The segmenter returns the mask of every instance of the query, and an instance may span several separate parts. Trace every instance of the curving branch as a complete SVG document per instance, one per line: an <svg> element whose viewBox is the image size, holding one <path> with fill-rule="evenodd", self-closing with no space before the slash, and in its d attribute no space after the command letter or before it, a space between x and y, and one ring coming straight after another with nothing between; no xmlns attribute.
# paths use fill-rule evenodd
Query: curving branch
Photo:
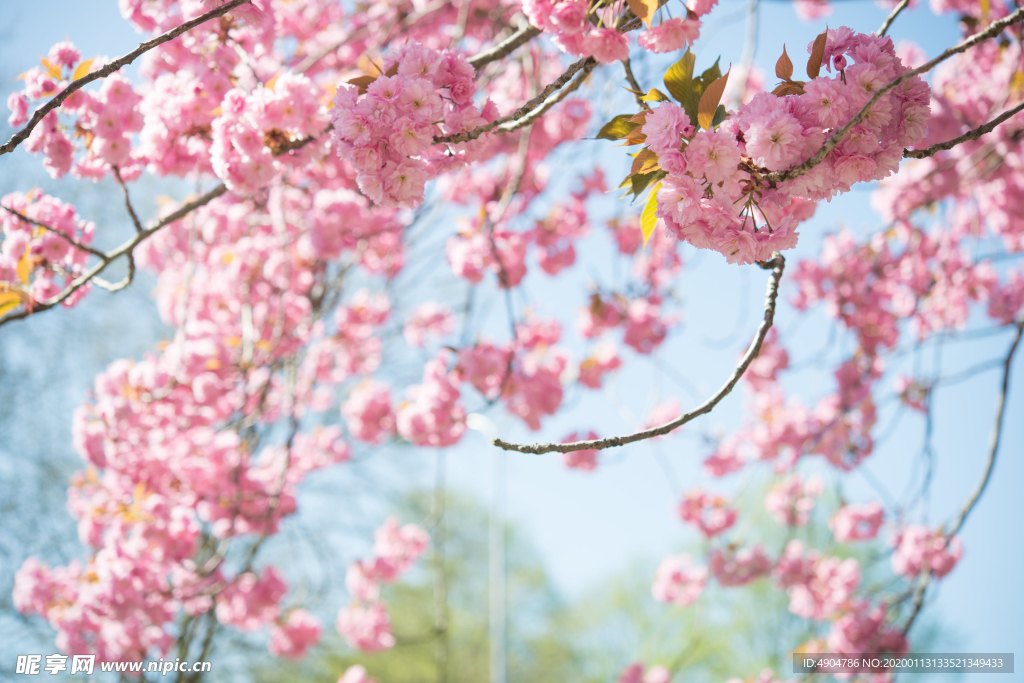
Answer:
<svg viewBox="0 0 1024 683"><path fill-rule="evenodd" d="M962 41L921 66L907 72L877 90L871 99L843 126L832 135L813 156L802 163L783 172L773 172L765 176L767 181L777 183L795 179L805 174L822 161L827 154L832 151L849 131L863 120L875 104L886 94L911 78L927 72L943 61L1001 33L1006 28L1024 20L1024 8L1020 8L1003 18L990 24L988 28L973 35Z"/></svg>
<svg viewBox="0 0 1024 683"><path fill-rule="evenodd" d="M964 505L948 536L951 537L958 533L984 492L991 477L994 467L1001 440L1010 381L1012 362L1019 345L1024 334L1024 319L1016 325L1017 331L1003 362L1003 374L999 396L997 400L996 417L990 440L988 457L984 473L974 492Z"/></svg>
<svg viewBox="0 0 1024 683"><path fill-rule="evenodd" d="M473 140L495 129L504 124L521 119L543 104L551 94L565 86L575 74L589 65L589 69L593 68L596 62L591 56L574 62L565 72L554 81L548 85L537 95L509 114L469 131L443 136L434 136L433 143L461 143Z"/></svg>
<svg viewBox="0 0 1024 683"><path fill-rule="evenodd" d="M225 4L139 45L136 49L98 69L72 82L57 95L36 110L26 126L14 134L7 142L0 146L0 155L10 153L29 137L33 130L49 112L57 108L72 94L91 82L104 78L124 67L146 52L170 40L211 19L219 17L251 0L231 0Z"/></svg>
<svg viewBox="0 0 1024 683"><path fill-rule="evenodd" d="M526 23L504 40L493 47L470 58L469 63L478 71L485 65L503 58L524 44L541 34L541 30Z"/></svg>
<svg viewBox="0 0 1024 683"><path fill-rule="evenodd" d="M433 143L459 143L468 142L499 127L501 132L505 132L521 128L521 125L504 125L522 119L539 107L543 107L541 112L531 117L530 121L534 120L551 106L561 100L564 96L556 98L548 105L547 101L551 94L563 87L582 69L588 74L598 63L593 57L586 57L575 62L556 80L544 88L542 92L511 113L474 129L460 133L433 137ZM477 68L488 60L501 58L539 33L532 34L528 28L524 27L494 49L468 60ZM618 30L624 34L640 27L643 22L627 9L621 17L617 25ZM574 89L580 86L581 80L574 83ZM668 1L659 0L659 8ZM508 49L503 53L497 48ZM514 45L513 36L519 42ZM492 51L496 56L490 58Z"/></svg>
<svg viewBox="0 0 1024 683"><path fill-rule="evenodd" d="M749 366L758 355L765 338L773 324L777 300L779 284L785 268L785 258L777 251L771 260L759 265L763 268L772 270L772 275L767 285L763 318L756 335L747 351L726 382L717 393L695 409L666 424L627 435L566 443L523 444L508 442L499 438L492 441L494 445L505 450L534 454L611 448L667 434L698 417L712 411L734 388Z"/></svg>
<svg viewBox="0 0 1024 683"><path fill-rule="evenodd" d="M570 94L579 88L596 65L597 61L591 61L581 69L574 80L567 86L559 90L551 97L545 100L539 107L520 119L503 124L498 128L498 132L510 132L531 125L544 114Z"/></svg>
<svg viewBox="0 0 1024 683"><path fill-rule="evenodd" d="M997 401L995 422L990 438L989 450L984 473L976 488L964 505L956 521L945 535L947 541L960 531L968 516L977 504L984 492L991 478L1001 440L1010 381L1012 362L1024 334L1024 319L1016 325L1017 332L1002 363L1003 373L1000 392ZM931 572L924 572L913 592L913 601L910 613L902 629L902 633L906 635L922 611L926 594L931 580Z"/></svg>
<svg viewBox="0 0 1024 683"><path fill-rule="evenodd" d="M957 137L941 143L937 143L921 150L904 150L902 157L920 159L930 157L939 152L951 149L956 146L965 142L978 140L982 136L992 131L1000 124L1024 110L1024 101L1016 106L1004 112L992 120Z"/></svg>
<svg viewBox="0 0 1024 683"><path fill-rule="evenodd" d="M227 189L223 183L210 191L183 205L173 212L155 222L113 250L99 256L100 262L75 279L61 292L48 300L34 303L31 308L12 313L0 319L0 325L44 311L59 305L80 288L93 281L112 292L122 289L132 282L135 268L133 251L138 245L164 227L179 220L225 193ZM98 277L111 263L124 255L128 262L128 272L121 282L114 284L104 283Z"/></svg>

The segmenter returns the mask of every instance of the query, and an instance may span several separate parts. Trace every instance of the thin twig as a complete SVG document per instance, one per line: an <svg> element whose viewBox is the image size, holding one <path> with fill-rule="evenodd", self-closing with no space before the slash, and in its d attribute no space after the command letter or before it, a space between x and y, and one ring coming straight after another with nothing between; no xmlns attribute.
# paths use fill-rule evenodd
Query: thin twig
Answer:
<svg viewBox="0 0 1024 683"><path fill-rule="evenodd" d="M1024 110L1024 101L1014 107L1004 112L997 117L979 127L975 128L960 136L944 142L935 144L920 150L904 150L903 157L919 159L930 157L941 151L945 151L965 142L977 140L982 136L990 132L1000 124L1018 113Z"/></svg>
<svg viewBox="0 0 1024 683"><path fill-rule="evenodd" d="M131 202L128 189L121 175L118 167L115 164L112 168L115 179L122 191L125 200L126 208L138 233L144 232L144 228Z"/></svg>
<svg viewBox="0 0 1024 683"><path fill-rule="evenodd" d="M952 539L962 528L968 516L977 504L991 479L1001 440L1010 382L1012 362L1024 332L1024 319L1016 325L1017 331L1003 363L1003 375L1000 392L997 402L995 423L990 438L989 451L984 473L975 490L965 503L956 521L945 535L946 539ZM926 570L914 592L914 600L911 612L903 628L903 635L907 633L920 613L931 578L931 572Z"/></svg>
<svg viewBox="0 0 1024 683"><path fill-rule="evenodd" d="M964 505L958 518L948 535L951 537L959 532L971 512L981 497L991 478L1000 444L1002 435L1005 412L1009 389L1012 362L1024 332L1024 319L1017 326L1017 332L1011 344L1003 364L1004 369L1000 393L997 401L996 418L990 438L989 451L986 467L982 477L975 491Z"/></svg>
<svg viewBox="0 0 1024 683"><path fill-rule="evenodd" d="M105 258L73 281L59 294L43 302L36 302L31 308L10 314L0 319L0 325L50 309L58 305L83 286L92 281L115 260L122 256L128 255L129 274L126 278L129 282L134 270L133 250L142 242L167 225L179 220L196 209L205 205L225 193L227 189L225 185L220 185L196 199L183 205L170 214L159 220L112 251L105 254ZM112 286L118 289L123 288L122 283Z"/></svg>
<svg viewBox="0 0 1024 683"><path fill-rule="evenodd" d="M955 45L921 66L906 72L877 90L871 99L843 126L831 136L813 156L802 163L783 172L775 172L765 175L766 181L777 183L795 179L805 174L822 161L827 154L833 150L847 133L864 119L876 103L889 92L908 80L930 70L943 61L1001 33L1007 27L1024 20L1024 8L1020 8L1002 19L994 22L985 30L975 34Z"/></svg>
<svg viewBox="0 0 1024 683"><path fill-rule="evenodd" d="M902 0L892 11L887 17L875 34L878 37L884 37L894 21L905 8L909 6L910 0Z"/></svg>
<svg viewBox="0 0 1024 683"><path fill-rule="evenodd" d="M624 75L633 90L634 98L640 108L647 109L651 108L643 99L645 92L639 84L632 71L630 59L628 57L622 61Z"/></svg>
<svg viewBox="0 0 1024 683"><path fill-rule="evenodd" d="M50 226L30 218L21 213L6 206L0 205L3 209L24 221L53 233L60 237L73 247L94 255L101 259L106 260L107 258L106 254L99 250L81 243L61 231Z"/></svg>
<svg viewBox="0 0 1024 683"><path fill-rule="evenodd" d="M774 321L779 284L785 268L785 259L781 254L775 253L770 261L761 265L765 268L771 268L773 272L767 286L763 318L755 337L741 361L718 392L693 411L684 414L675 420L660 426L626 435L593 440L566 443L522 444L508 442L498 439L493 440L494 445L505 450L512 450L525 453L538 454L550 452L567 452L616 447L666 434L678 428L697 417L710 412L731 392L759 352L764 340Z"/></svg>
<svg viewBox="0 0 1024 683"><path fill-rule="evenodd" d="M63 90L36 111L26 126L16 133L0 147L0 155L10 153L28 137L46 114L60 106L69 96L91 82L101 79L132 63L136 58L162 44L171 40L211 19L217 18L246 3L251 0L232 0L224 5L204 14L139 45L136 49L89 74L72 82Z"/></svg>

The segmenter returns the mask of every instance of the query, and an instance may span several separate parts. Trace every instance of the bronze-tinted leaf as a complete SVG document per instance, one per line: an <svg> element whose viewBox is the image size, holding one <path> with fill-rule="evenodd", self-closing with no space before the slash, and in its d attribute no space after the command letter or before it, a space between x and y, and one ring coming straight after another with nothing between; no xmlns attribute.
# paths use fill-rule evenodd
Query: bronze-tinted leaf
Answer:
<svg viewBox="0 0 1024 683"><path fill-rule="evenodd" d="M629 122L630 114L623 114L615 117L603 126L597 135L597 139L617 140L623 138L639 125Z"/></svg>
<svg viewBox="0 0 1024 683"><path fill-rule="evenodd" d="M628 4L634 15L641 19L650 28L655 14L659 8L659 0L628 0Z"/></svg>
<svg viewBox="0 0 1024 683"><path fill-rule="evenodd" d="M729 77L729 73L715 80L707 86L699 102L697 114L698 121L701 127L705 129L710 129L723 94Z"/></svg>
<svg viewBox="0 0 1024 683"><path fill-rule="evenodd" d="M827 38L827 29L816 37L812 47L812 51L807 63L807 73L809 78L813 79L818 77L822 64Z"/></svg>
<svg viewBox="0 0 1024 683"><path fill-rule="evenodd" d="M358 87L360 94L364 94L367 92L368 86L376 80L376 77L367 75L356 77L348 80L347 83Z"/></svg>
<svg viewBox="0 0 1024 683"><path fill-rule="evenodd" d="M793 73L793 65L786 51L785 45L784 44L783 52L776 64L775 69L776 76L783 80L791 80Z"/></svg>
<svg viewBox="0 0 1024 683"><path fill-rule="evenodd" d="M778 85L778 86L771 92L777 96L796 95L804 94L804 81L788 81Z"/></svg>
<svg viewBox="0 0 1024 683"><path fill-rule="evenodd" d="M648 173L659 169L658 161L658 157L652 150L644 148L636 156L632 164L630 175Z"/></svg>

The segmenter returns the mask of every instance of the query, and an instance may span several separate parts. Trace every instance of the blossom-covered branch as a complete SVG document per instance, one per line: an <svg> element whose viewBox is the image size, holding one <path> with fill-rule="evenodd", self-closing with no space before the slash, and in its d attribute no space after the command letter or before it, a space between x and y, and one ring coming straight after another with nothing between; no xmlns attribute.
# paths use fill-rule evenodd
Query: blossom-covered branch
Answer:
<svg viewBox="0 0 1024 683"><path fill-rule="evenodd" d="M905 150L903 154L905 158L923 159L932 156L941 151L945 151L965 142L978 140L979 138L995 129L998 125L1024 110L1024 101L1016 106L1004 112L992 120L957 137L941 143L936 143L924 149L916 150Z"/></svg>
<svg viewBox="0 0 1024 683"><path fill-rule="evenodd" d="M763 319L750 346L726 382L718 392L698 407L663 425L626 435L565 443L523 444L508 442L498 438L493 441L494 445L505 450L534 454L553 452L565 453L584 450L599 450L613 447L617 447L667 434L700 416L710 412L731 392L760 351L766 337L773 324L780 281L785 267L785 258L777 252L771 260L761 266L772 270L772 274L768 282L765 300Z"/></svg>
<svg viewBox="0 0 1024 683"><path fill-rule="evenodd" d="M212 19L222 16L252 0L231 0L225 4L139 45L136 49L92 72L75 80L50 100L36 110L27 124L0 147L0 155L12 152L25 140L48 113L58 107L71 95L90 83L106 77L132 62L145 53Z"/></svg>
<svg viewBox="0 0 1024 683"><path fill-rule="evenodd" d="M436 136L432 139L434 143L448 143L452 144L470 142L506 123L521 119L545 103L550 95L559 90L568 83L577 72L585 69L590 70L597 64L592 57L586 57L575 62L562 73L559 77L549 84L537 95L512 112L471 130L455 134Z"/></svg>
<svg viewBox="0 0 1024 683"><path fill-rule="evenodd" d="M62 303L84 286L93 281L113 262L122 256L127 256L129 263L129 271L127 277L111 289L120 289L131 282L134 269L133 252L137 246L166 226L180 220L192 212L224 194L227 190L225 185L221 184L197 198L183 205L173 212L153 223L113 250L102 255L99 262L69 283L59 294L44 301L38 301L23 310L9 314L0 319L0 325L50 309Z"/></svg>
<svg viewBox="0 0 1024 683"><path fill-rule="evenodd" d="M1005 17L992 23L988 28L973 35L920 66L904 73L877 90L868 102L843 126L832 135L813 156L802 163L785 171L772 173L765 177L770 182L782 182L795 179L805 174L822 161L828 153L832 151L849 131L867 117L873 106L888 93L910 79L927 72L944 61L998 35L1006 28L1024 20L1024 8L1020 8Z"/></svg>

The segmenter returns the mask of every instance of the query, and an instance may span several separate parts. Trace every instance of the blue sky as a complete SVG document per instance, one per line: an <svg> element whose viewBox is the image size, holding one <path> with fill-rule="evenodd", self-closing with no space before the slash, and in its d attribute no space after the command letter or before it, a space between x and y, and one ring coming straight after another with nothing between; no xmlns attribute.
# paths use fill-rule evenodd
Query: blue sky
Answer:
<svg viewBox="0 0 1024 683"><path fill-rule="evenodd" d="M699 467L708 450L701 438L740 424L743 404L739 391L709 415L671 439L606 453L597 473L568 471L556 456L508 455L506 490L509 514L529 530L560 587L570 596L579 596L638 557L654 561L691 541L692 533L678 522L674 510L680 491L699 483L715 490L732 490L745 482L710 483ZM534 435L508 420L496 420L503 437L518 440L559 440L571 431L599 426L602 435L630 431L659 397L676 396L691 407L716 390L751 337L759 319L767 274L756 268L727 266L718 255L686 249L679 291L685 299L685 323L659 353L659 361L685 377L695 396L647 361L633 365L602 392L585 394L569 410ZM957 569L941 583L933 613L951 628L959 652L1024 652L1022 621L1024 590L1020 578L1024 498L1017 492L1024 476L1024 361L1017 361L1004 441L993 481L963 531L965 555ZM1 76L8 78L32 66L58 40L69 38L86 54L120 55L135 46L139 38L118 14L115 3L38 0L4 12ZM936 524L952 518L981 475L999 377L993 371L939 394L936 417L937 466L932 492L930 522ZM604 230L599 225L580 250L585 265L554 289L543 274L528 277L524 295L541 314L572 320L591 272L603 272L610 257ZM799 54L825 24L800 22L787 2L763 2L756 60L768 73L786 41L790 55ZM801 244L789 257L790 264L816 253L821 236L844 227L862 234L877 226L862 189L820 207L815 217L801 228ZM923 421L907 415L891 437L868 459L865 468L896 495L903 491L921 443ZM725 0L708 21L696 49L699 67L721 54L723 65L741 61L746 1ZM482 436L473 433L448 456L448 476L455 486L488 497L488 459L492 452ZM931 56L958 39L956 23L919 8L905 12L891 31L894 40L912 39ZM820 314L798 324L797 312L785 304L776 323L795 364L825 348L830 326ZM947 373L1003 354L1010 338L1004 335L975 342L947 345L941 358ZM886 13L870 1L840 1L827 24L868 32L877 29ZM584 141L574 150L597 157L611 180L624 174L628 166L624 153L600 141ZM828 378L813 370L794 378L787 386L810 403L830 387ZM609 88L601 107L604 118L630 110L629 96ZM844 486L850 500L877 498L862 475L852 474ZM645 88L658 83L659 63L637 71ZM110 359L137 352L138 339L109 349ZM421 482L430 481L432 459L420 459ZM28 188L12 181L10 169L4 169L5 191ZM431 284L444 287L447 276L440 268ZM831 359L851 349L840 338ZM96 292L89 306L103 305L107 295ZM920 360L928 366L935 359L926 353ZM604 69L617 79L617 66ZM784 283L783 298L792 292Z"/></svg>

